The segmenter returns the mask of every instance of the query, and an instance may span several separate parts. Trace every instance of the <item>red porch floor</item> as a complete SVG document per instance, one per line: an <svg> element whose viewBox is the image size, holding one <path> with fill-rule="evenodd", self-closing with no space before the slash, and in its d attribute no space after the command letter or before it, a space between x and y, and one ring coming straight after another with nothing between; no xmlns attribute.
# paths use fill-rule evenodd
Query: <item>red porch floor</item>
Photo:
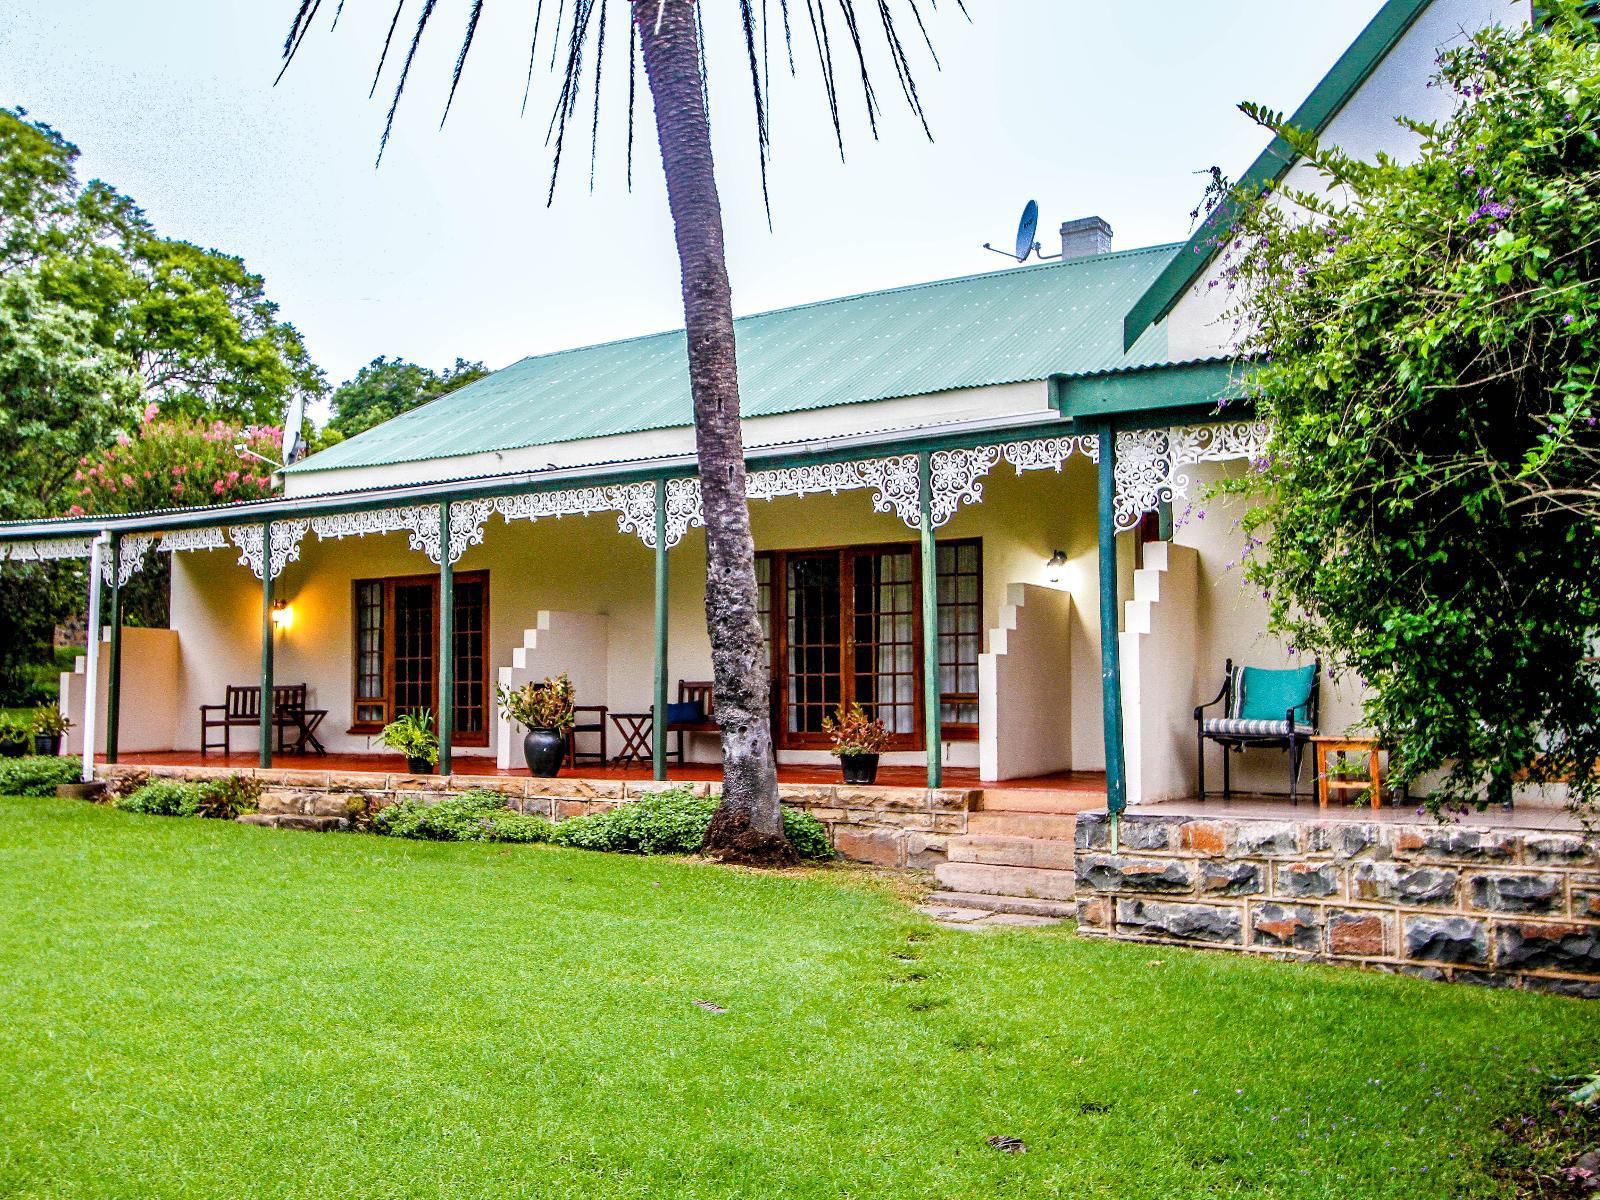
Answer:
<svg viewBox="0 0 1600 1200"><path fill-rule="evenodd" d="M943 782L945 787L962 789L1050 791L1105 796L1104 772L1069 772L983 784L974 768L945 768ZM405 773L405 760L396 754L288 754L273 755L274 768L344 772ZM122 753L117 761L126 766L203 766L244 769L257 767L259 758L254 751L203 755L193 751ZM621 766L588 764L564 767L562 777L591 779L648 780L652 775L649 763L635 763ZM779 769L779 782L800 784L840 782L839 768L831 764L819 765L782 765ZM453 765L457 775L510 776L527 774L525 766L499 770L491 757L458 755ZM878 786L925 787L926 773L923 767L885 766L878 771ZM668 776L670 780L713 781L721 779L721 765L712 763L669 764Z"/></svg>

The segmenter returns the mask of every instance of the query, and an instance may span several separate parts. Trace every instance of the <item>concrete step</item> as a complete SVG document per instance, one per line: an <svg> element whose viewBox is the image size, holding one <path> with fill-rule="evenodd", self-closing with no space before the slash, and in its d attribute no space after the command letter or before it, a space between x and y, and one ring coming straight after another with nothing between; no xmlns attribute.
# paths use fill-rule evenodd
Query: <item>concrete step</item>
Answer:
<svg viewBox="0 0 1600 1200"><path fill-rule="evenodd" d="M341 817L282 813L258 812L244 814L236 819L240 823L272 828L294 829L321 832L340 830L348 827L348 821Z"/></svg>
<svg viewBox="0 0 1600 1200"><path fill-rule="evenodd" d="M985 834L950 838L947 843L948 861L955 862L1063 870L1074 870L1074 846L1071 840Z"/></svg>
<svg viewBox="0 0 1600 1200"><path fill-rule="evenodd" d="M978 801L978 810L989 812L1021 812L1063 814L1102 810L1107 806L1104 792L1071 792L1021 789L983 788Z"/></svg>
<svg viewBox="0 0 1600 1200"><path fill-rule="evenodd" d="M930 894L924 902L924 907L936 907L952 909L976 909L994 912L1058 918L1073 917L1076 911L1074 904L1034 898L943 890Z"/></svg>
<svg viewBox="0 0 1600 1200"><path fill-rule="evenodd" d="M967 831L969 835L996 835L1024 838L1043 838L1070 841L1074 838L1076 818L1070 814L976 811L967 815Z"/></svg>
<svg viewBox="0 0 1600 1200"><path fill-rule="evenodd" d="M1075 877L1072 871L961 862L946 862L935 867L935 877L941 886L948 890L1055 900L1071 900L1075 894Z"/></svg>

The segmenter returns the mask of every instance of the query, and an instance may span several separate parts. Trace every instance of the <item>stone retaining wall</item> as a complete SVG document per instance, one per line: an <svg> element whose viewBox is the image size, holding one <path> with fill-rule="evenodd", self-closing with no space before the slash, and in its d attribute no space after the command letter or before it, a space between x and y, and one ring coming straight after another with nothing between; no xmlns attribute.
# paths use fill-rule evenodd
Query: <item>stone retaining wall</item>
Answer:
<svg viewBox="0 0 1600 1200"><path fill-rule="evenodd" d="M1410 974L1600 998L1600 852L1579 833L1451 825L1215 818L1129 813L1122 819L1119 854L1110 854L1106 814L1081 814L1076 826L1078 932L1121 940L1161 942L1320 960L1346 961Z"/></svg>
<svg viewBox="0 0 1600 1200"><path fill-rule="evenodd" d="M294 825L294 818L344 821L365 807L472 790L493 790L505 794L512 807L557 821L597 811L668 788L688 787L701 796L719 793L720 783L667 783L570 778L540 779L513 776L419 775L304 770L98 764L95 774L105 780L139 773L153 778L204 779L240 775L262 780L261 813ZM896 868L931 868L945 861L946 838L966 833L967 815L976 794L967 790L780 784L780 799L788 806L810 812L825 825L837 853L843 858Z"/></svg>

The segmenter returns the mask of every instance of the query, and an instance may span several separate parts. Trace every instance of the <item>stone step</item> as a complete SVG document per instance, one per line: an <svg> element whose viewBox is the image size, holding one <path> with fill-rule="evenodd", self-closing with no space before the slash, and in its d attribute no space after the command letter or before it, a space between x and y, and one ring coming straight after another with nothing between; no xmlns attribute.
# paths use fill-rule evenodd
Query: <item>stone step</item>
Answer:
<svg viewBox="0 0 1600 1200"><path fill-rule="evenodd" d="M988 834L970 835L951 838L947 842L948 861L955 862L1063 870L1074 870L1074 846L1071 840Z"/></svg>
<svg viewBox="0 0 1600 1200"><path fill-rule="evenodd" d="M1041 838L1072 841L1075 835L1076 817L1070 814L977 811L967 815L967 831L968 835L996 835L1024 838Z"/></svg>
<svg viewBox="0 0 1600 1200"><path fill-rule="evenodd" d="M984 788L978 800L978 810L989 812L1018 812L1060 814L1074 814L1079 812L1102 810L1107 806L1104 792L1072 792L1020 789Z"/></svg>
<svg viewBox="0 0 1600 1200"><path fill-rule="evenodd" d="M923 903L927 907L943 907L951 909L978 909L993 912L1019 914L1043 917L1064 918L1075 916L1075 906L1070 903L1026 897L997 895L946 890L930 894Z"/></svg>
<svg viewBox="0 0 1600 1200"><path fill-rule="evenodd" d="M1075 894L1075 875L1072 871L961 862L946 862L935 867L935 877L941 886L948 890L1055 900L1071 900Z"/></svg>
<svg viewBox="0 0 1600 1200"><path fill-rule="evenodd" d="M256 812L244 814L236 819L241 823L271 828L292 829L325 832L348 828L348 823L343 817L289 813Z"/></svg>

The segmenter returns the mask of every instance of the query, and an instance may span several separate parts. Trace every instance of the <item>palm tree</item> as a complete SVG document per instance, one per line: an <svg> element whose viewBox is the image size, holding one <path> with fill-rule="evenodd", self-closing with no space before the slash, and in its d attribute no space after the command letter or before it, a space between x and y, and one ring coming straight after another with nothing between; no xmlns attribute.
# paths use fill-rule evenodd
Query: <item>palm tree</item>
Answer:
<svg viewBox="0 0 1600 1200"><path fill-rule="evenodd" d="M631 180L636 61L642 59L651 96L679 258L708 564L705 602L724 764L723 796L702 849L725 859L772 865L797 861L782 829L769 716L769 674L758 617L753 543L749 523L733 318L707 102L702 8L698 0L621 0L632 5L629 29L628 169ZM881 107L870 76L866 15L876 17L902 95L926 133L928 126L896 22L895 7L910 11L930 54L934 48L915 0L738 0L754 104L764 196L769 149L767 113L769 7L778 8L791 75L795 71L790 4L807 19L839 153L844 156L834 46L847 47L858 73L873 137ZM547 139L553 141L552 196L570 119L576 115L585 72L593 63L592 168L609 0L549 0L554 28L550 64L560 70L560 88ZM388 111L378 156L387 142L419 43L438 0L420 0L422 6ZM471 0L444 111L446 118L486 2ZM300 0L283 51L286 71L323 2ZM397 0L372 85L375 91L407 0ZM528 79L538 58L546 0L536 0Z"/></svg>

